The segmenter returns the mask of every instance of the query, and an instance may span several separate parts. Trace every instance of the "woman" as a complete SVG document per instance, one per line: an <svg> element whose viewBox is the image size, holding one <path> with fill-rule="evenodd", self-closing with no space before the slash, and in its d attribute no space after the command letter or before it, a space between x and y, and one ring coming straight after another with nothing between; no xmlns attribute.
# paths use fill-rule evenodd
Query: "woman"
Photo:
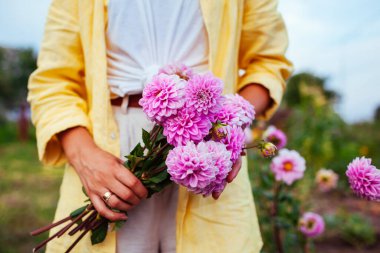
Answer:
<svg viewBox="0 0 380 253"><path fill-rule="evenodd" d="M55 219L60 219L82 204L86 198L81 190L83 184L97 210L110 220L128 219L121 231L109 233L103 243L92 246L88 237L75 247L76 252L129 252L134 253L145 252L259 252L262 244L247 171L246 160L236 164L228 177L230 183L221 196L213 195L214 199L191 194L182 188L173 186L151 198L146 200L146 190L138 180L122 166L122 158L139 139L141 128L150 126L137 103L144 85L157 70L164 65L179 62L186 64L202 72L210 70L225 82L224 93L238 92L255 106L257 114L264 118L270 117L280 102L291 66L284 56L287 45L287 36L283 22L276 8L277 0L221 0L217 1L199 0L145 0L141 1L123 0L53 0L47 20L45 34L38 61L38 68L30 78L28 99L31 104L33 121L36 127L39 157L45 164L56 165L67 163L61 188L61 193ZM64 252L72 242L73 238L63 237L48 244L47 252ZM109 207L128 211L128 218L123 214L113 212ZM244 70L244 75L239 77L239 69Z"/></svg>

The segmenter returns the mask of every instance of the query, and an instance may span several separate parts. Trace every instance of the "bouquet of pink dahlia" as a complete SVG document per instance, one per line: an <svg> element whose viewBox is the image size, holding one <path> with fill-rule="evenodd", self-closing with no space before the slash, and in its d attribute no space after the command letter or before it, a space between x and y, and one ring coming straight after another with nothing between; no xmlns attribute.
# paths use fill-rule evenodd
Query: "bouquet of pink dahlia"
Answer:
<svg viewBox="0 0 380 253"><path fill-rule="evenodd" d="M142 130L142 143L138 143L126 158L125 167L134 173L136 177L140 179L149 192L149 196L160 191L169 184L174 182L183 186L193 193L208 196L213 193L219 193L223 191L226 184L227 175L231 171L233 163L238 160L243 150L246 139L244 129L250 126L256 115L253 106L239 95L222 95L223 83L211 73L197 74L184 65L171 65L161 69L144 88L140 104L146 116L156 124L151 131ZM36 235L63 223L70 221L63 229L37 246L35 250L42 248L48 241L67 233L71 235L81 232L80 236L67 251L68 253L87 232L92 231L91 239L93 244L100 243L105 239L110 221L100 216L91 203L76 210L66 218L54 224L32 232L32 235ZM269 145L259 145L261 149L266 149ZM273 146L269 151L273 152Z"/></svg>

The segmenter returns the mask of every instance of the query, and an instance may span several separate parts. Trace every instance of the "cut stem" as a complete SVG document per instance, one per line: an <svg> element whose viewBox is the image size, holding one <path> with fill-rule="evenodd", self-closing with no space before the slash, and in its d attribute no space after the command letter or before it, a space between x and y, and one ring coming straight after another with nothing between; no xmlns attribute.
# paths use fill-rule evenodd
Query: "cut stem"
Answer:
<svg viewBox="0 0 380 253"><path fill-rule="evenodd" d="M35 230L31 232L30 233L31 236L36 236L49 230L70 220L71 220L71 216L69 216L65 218L56 222L40 228Z"/></svg>
<svg viewBox="0 0 380 253"><path fill-rule="evenodd" d="M72 221L63 228L50 237L43 241L39 244L33 249L33 252L36 252L42 248L50 241L56 237L60 238L59 237L61 236L69 229L80 219L93 209L93 205L91 204L89 204L85 210L79 215L73 219L72 220ZM64 220L68 218L66 218L60 221L60 222ZM72 218L69 215L70 219ZM47 231L46 229L45 231Z"/></svg>
<svg viewBox="0 0 380 253"><path fill-rule="evenodd" d="M71 230L68 234L71 236L73 235L80 230L82 230L86 225L87 224L92 221L92 220L96 218L97 214L96 210L95 212L94 210L83 222L76 227Z"/></svg>

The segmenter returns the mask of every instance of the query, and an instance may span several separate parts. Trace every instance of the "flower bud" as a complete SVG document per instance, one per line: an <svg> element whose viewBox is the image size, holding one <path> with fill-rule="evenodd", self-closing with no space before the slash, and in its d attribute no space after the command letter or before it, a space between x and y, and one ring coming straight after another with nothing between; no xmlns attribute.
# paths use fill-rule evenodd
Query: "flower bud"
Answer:
<svg viewBox="0 0 380 253"><path fill-rule="evenodd" d="M277 153L277 148L273 143L269 142L262 141L259 145L259 148L263 157L268 158L270 158L276 155Z"/></svg>
<svg viewBox="0 0 380 253"><path fill-rule="evenodd" d="M227 136L227 133L226 124L224 124L217 122L219 123L213 123L213 126L211 130L212 139L215 141L219 141L223 139Z"/></svg>

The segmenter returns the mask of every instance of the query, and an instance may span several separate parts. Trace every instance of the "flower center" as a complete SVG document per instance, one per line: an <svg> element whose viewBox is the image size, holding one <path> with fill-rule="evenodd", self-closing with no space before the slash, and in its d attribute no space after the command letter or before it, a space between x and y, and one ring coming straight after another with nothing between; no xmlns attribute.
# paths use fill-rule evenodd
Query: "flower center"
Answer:
<svg viewBox="0 0 380 253"><path fill-rule="evenodd" d="M313 219L309 219L311 220L308 220L306 226L308 229L312 229L314 227L315 221Z"/></svg>
<svg viewBox="0 0 380 253"><path fill-rule="evenodd" d="M179 78L184 80L187 81L189 80L189 77L184 73L180 71L176 71L175 73L178 77L179 75Z"/></svg>
<svg viewBox="0 0 380 253"><path fill-rule="evenodd" d="M278 146L278 145L280 142L280 140L274 136L270 136L268 139L268 141L272 143L277 146Z"/></svg>
<svg viewBox="0 0 380 253"><path fill-rule="evenodd" d="M287 162L283 163L283 169L286 171L292 171L293 169L293 164L290 162Z"/></svg>
<svg viewBox="0 0 380 253"><path fill-rule="evenodd" d="M330 180L329 179L327 176L323 176L321 179L322 182L326 183Z"/></svg>
<svg viewBox="0 0 380 253"><path fill-rule="evenodd" d="M207 97L205 93L203 92L198 92L197 95L197 99L202 100L203 100L203 101L207 99Z"/></svg>

